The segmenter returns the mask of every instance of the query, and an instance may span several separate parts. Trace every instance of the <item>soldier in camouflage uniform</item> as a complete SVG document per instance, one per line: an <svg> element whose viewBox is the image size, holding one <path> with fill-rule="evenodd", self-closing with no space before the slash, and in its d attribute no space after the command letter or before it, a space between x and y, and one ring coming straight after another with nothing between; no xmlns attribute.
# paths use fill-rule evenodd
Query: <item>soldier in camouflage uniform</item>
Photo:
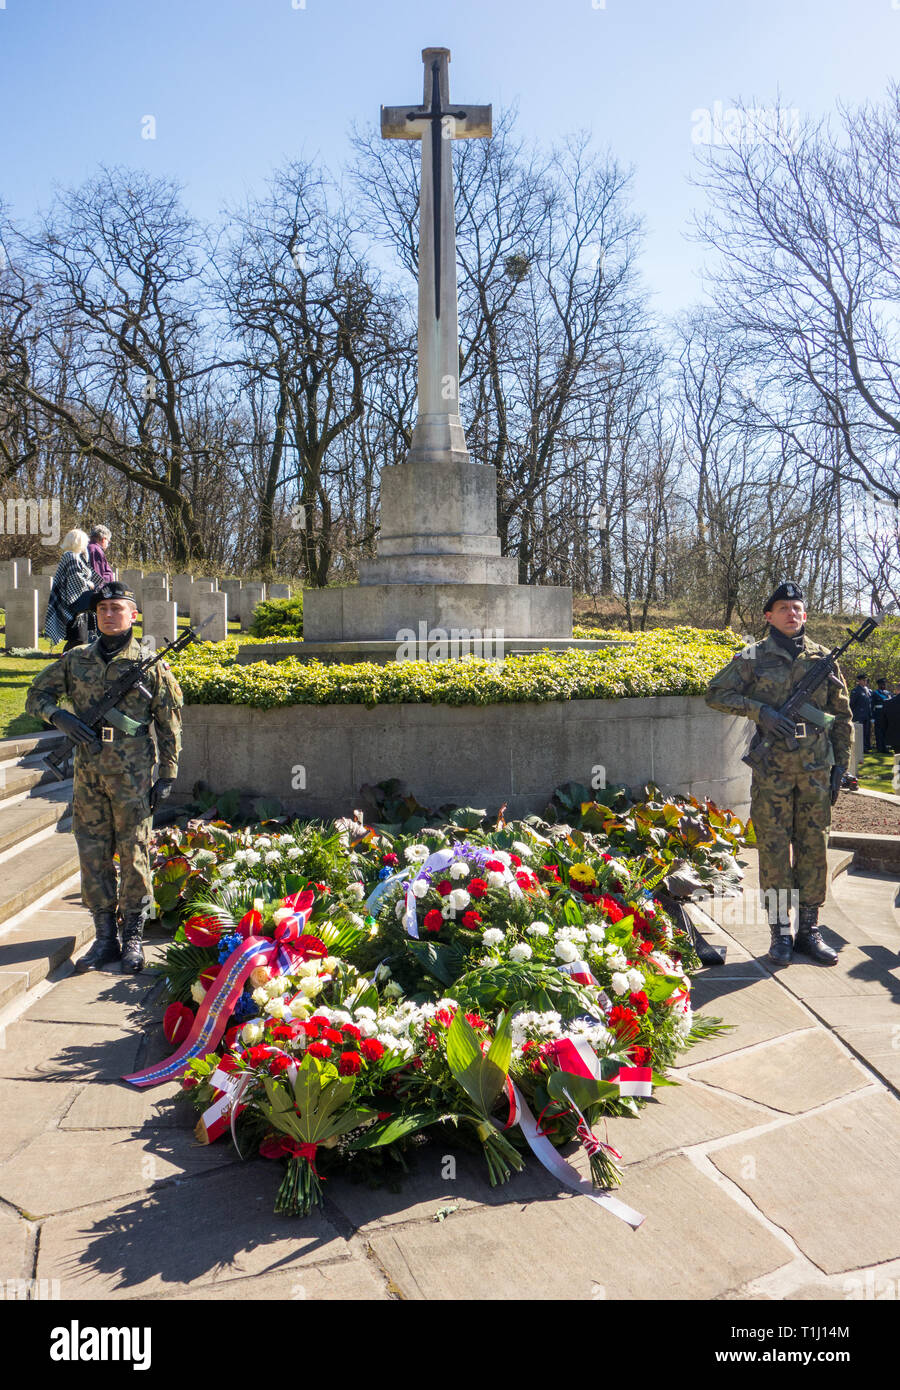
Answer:
<svg viewBox="0 0 900 1390"><path fill-rule="evenodd" d="M750 718L762 733L774 736L774 745L766 770L753 770L750 808L758 846L760 887L767 903L772 937L768 957L777 964L789 964L793 950L810 956L819 963L834 965L838 955L823 942L818 927L818 912L825 899L827 882L826 853L831 812L848 765L852 736L852 724L847 688L843 679L825 681L813 692L803 710L804 722L796 725L778 712L815 659L828 652L805 635L806 614L802 589L790 581L777 587L763 609L770 630L764 640L747 645L711 681L704 698L713 709ZM791 940L790 905L796 897L800 906L797 939ZM799 747L792 751L780 740L792 736L799 737Z"/></svg>
<svg viewBox="0 0 900 1390"><path fill-rule="evenodd" d="M137 611L133 593L118 582L104 584L93 597L100 636L94 642L72 648L35 678L27 697L26 710L59 728L75 742L73 829L79 853L83 901L93 915L97 940L75 969L81 973L121 958L122 971L136 973L143 968L142 934L153 895L149 861L149 839L154 808L170 794L176 775L181 743L182 691L168 666L160 660L141 680L148 695L134 685L105 717L100 736L79 718L132 663L150 650L131 634ZM153 778L155 755L150 725L155 727L159 753L158 776ZM113 855L119 853L118 891ZM122 926L122 945L117 936L117 910ZM73 706L74 714L59 706L64 698Z"/></svg>

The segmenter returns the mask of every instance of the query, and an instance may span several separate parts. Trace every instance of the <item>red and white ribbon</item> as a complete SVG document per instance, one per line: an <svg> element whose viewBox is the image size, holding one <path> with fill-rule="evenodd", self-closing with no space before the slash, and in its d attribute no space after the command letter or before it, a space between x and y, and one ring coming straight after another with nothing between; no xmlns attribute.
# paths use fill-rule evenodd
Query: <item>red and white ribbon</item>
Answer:
<svg viewBox="0 0 900 1390"><path fill-rule="evenodd" d="M652 1093L652 1069L648 1067L621 1067L616 1076L610 1078L612 1082L619 1085L620 1097L650 1097Z"/></svg>

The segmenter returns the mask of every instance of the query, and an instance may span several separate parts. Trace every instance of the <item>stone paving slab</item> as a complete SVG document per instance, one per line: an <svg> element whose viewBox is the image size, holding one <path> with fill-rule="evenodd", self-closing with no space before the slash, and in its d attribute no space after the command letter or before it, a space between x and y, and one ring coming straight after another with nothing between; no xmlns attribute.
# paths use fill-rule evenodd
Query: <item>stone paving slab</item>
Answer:
<svg viewBox="0 0 900 1390"><path fill-rule="evenodd" d="M30 1278L32 1265L29 1228L19 1216L7 1209L0 1208L0 1283L5 1284L7 1280L14 1280Z"/></svg>
<svg viewBox="0 0 900 1390"><path fill-rule="evenodd" d="M796 1033L745 1053L703 1063L691 1071L693 1078L789 1114L799 1114L871 1084L871 1078L858 1063L846 1056L834 1040L820 1029Z"/></svg>
<svg viewBox="0 0 900 1390"><path fill-rule="evenodd" d="M108 1130L95 1132L50 1130L24 1147L0 1167L0 1197L29 1215L32 1219L77 1208L113 1197L143 1192L168 1179L188 1177L237 1162L234 1152L223 1145L197 1145L191 1132L156 1130L148 1134L111 1135Z"/></svg>
<svg viewBox="0 0 900 1390"><path fill-rule="evenodd" d="M766 1123L767 1114L753 1106L706 1089L686 1079L679 1085L659 1089L652 1100L641 1110L639 1118L613 1117L595 1128L600 1138L607 1139L621 1154L625 1165L675 1150L718 1138Z"/></svg>
<svg viewBox="0 0 900 1390"><path fill-rule="evenodd" d="M872 1067L884 1081L900 1092L900 1022L900 1017L896 1017L890 1024L874 1024L868 1027L851 1027L843 1026L838 1030L842 1039Z"/></svg>
<svg viewBox="0 0 900 1390"><path fill-rule="evenodd" d="M695 1010L735 1025L733 1031L704 1040L683 1054L676 1066L689 1065L798 1030L813 1026L813 1020L772 980L761 975L728 978L710 971L696 978L692 993Z"/></svg>
<svg viewBox="0 0 900 1390"><path fill-rule="evenodd" d="M50 1219L42 1225L37 1269L39 1278L60 1280L63 1299L131 1299L149 1295L229 1298L239 1296L231 1283L260 1275L279 1282L282 1297L292 1298L291 1286L306 1279L308 1266L350 1260L354 1250L320 1212L301 1219L274 1214L273 1205L282 1174L281 1164L259 1160L133 1198L130 1202L111 1201Z"/></svg>
<svg viewBox="0 0 900 1390"><path fill-rule="evenodd" d="M374 1254L403 1298L428 1301L521 1299L558 1300L711 1298L789 1262L788 1249L681 1155L636 1170L629 1178L627 1201L646 1216L645 1224L636 1232L586 1198L453 1215L442 1223L419 1223L375 1233L368 1239Z"/></svg>
<svg viewBox="0 0 900 1390"><path fill-rule="evenodd" d="M143 976L121 975L115 963L107 970L70 975L57 983L56 987L24 1011L22 1018L27 1020L66 1023L108 1024L133 1030L144 1026L147 1020L146 1005L157 984Z"/></svg>
<svg viewBox="0 0 900 1390"><path fill-rule="evenodd" d="M389 1301L393 1298L388 1281L372 1261L357 1258L326 1265L289 1267L278 1273L258 1275L254 1278L219 1281L213 1285L187 1286L175 1291L148 1296L140 1301L155 1301L177 1299L181 1301L221 1300L225 1298L237 1301L339 1301L344 1302Z"/></svg>
<svg viewBox="0 0 900 1390"><path fill-rule="evenodd" d="M40 1077L45 1080L59 1082L84 1081L100 1077L115 1078L134 1071L143 1035L103 1025L21 1021L8 1026L0 1036L0 1077Z"/></svg>
<svg viewBox="0 0 900 1390"><path fill-rule="evenodd" d="M807 1256L829 1275L900 1256L900 1228L897 1197L900 1186L900 1101L884 1093L860 1097L709 1154L717 1169L737 1183L766 1216L788 1232Z"/></svg>
<svg viewBox="0 0 900 1390"><path fill-rule="evenodd" d="M837 965L829 967L806 961L800 954L794 957L789 967L778 974L781 981L794 995L811 1001L840 994L890 997L900 1006L900 963L896 952L876 943L867 943L861 946L848 945L841 948Z"/></svg>
<svg viewBox="0 0 900 1390"><path fill-rule="evenodd" d="M197 1114L178 1082L140 1090L121 1082L99 1081L88 1084L82 1089L61 1120L59 1128L66 1130L114 1129L138 1129L157 1126L174 1127L189 1131L196 1125Z"/></svg>
<svg viewBox="0 0 900 1390"><path fill-rule="evenodd" d="M11 1156L21 1147L57 1124L76 1094L77 1085L45 1085L33 1077L26 1080L0 1079L0 1114L3 1118L0 1128L0 1163Z"/></svg>

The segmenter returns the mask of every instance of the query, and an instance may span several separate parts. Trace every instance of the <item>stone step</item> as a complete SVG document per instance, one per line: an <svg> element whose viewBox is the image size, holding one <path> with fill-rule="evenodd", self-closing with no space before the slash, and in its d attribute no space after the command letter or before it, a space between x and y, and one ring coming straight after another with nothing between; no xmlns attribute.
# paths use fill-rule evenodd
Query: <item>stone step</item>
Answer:
<svg viewBox="0 0 900 1390"><path fill-rule="evenodd" d="M72 781L38 787L28 798L5 807L0 804L0 855L37 833L67 820L70 816L72 792Z"/></svg>
<svg viewBox="0 0 900 1390"><path fill-rule="evenodd" d="M60 910L52 910L52 903L50 908L31 914L16 927L0 937L0 1009L36 985L94 936L93 920L87 910L73 905L67 905Z"/></svg>
<svg viewBox="0 0 900 1390"><path fill-rule="evenodd" d="M62 743L64 735L53 730L0 739L0 764L16 762L20 759L46 751Z"/></svg>
<svg viewBox="0 0 900 1390"><path fill-rule="evenodd" d="M31 790L49 784L60 785L57 779L43 767L30 765L25 767L20 766L0 768L0 804Z"/></svg>
<svg viewBox="0 0 900 1390"><path fill-rule="evenodd" d="M79 862L74 836L65 832L44 839L4 862L0 876L0 924L23 910L78 870Z"/></svg>

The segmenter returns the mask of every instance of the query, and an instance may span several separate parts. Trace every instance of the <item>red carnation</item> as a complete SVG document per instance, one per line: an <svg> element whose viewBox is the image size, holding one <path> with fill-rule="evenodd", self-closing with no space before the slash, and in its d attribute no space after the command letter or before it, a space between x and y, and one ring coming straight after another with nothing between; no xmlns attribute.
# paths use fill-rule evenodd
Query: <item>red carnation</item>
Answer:
<svg viewBox="0 0 900 1390"><path fill-rule="evenodd" d="M361 1030L355 1025L349 1023L343 1025L341 1030L345 1037L358 1041L361 1037Z"/></svg>
<svg viewBox="0 0 900 1390"><path fill-rule="evenodd" d="M326 1027L323 1031L322 1035L325 1040L334 1044L343 1044L343 1038L340 1031L332 1027Z"/></svg>
<svg viewBox="0 0 900 1390"><path fill-rule="evenodd" d="M362 1053L368 1061L376 1061L384 1054L385 1048L376 1038L366 1038L361 1041L360 1047Z"/></svg>
<svg viewBox="0 0 900 1390"><path fill-rule="evenodd" d="M625 915L624 909L615 899L608 895L603 895L602 900L602 906L606 916L610 922L615 923L623 919Z"/></svg>
<svg viewBox="0 0 900 1390"><path fill-rule="evenodd" d="M629 1003L638 1015L645 1015L649 1007L649 1002L648 997L644 991L636 991L629 994Z"/></svg>
<svg viewBox="0 0 900 1390"><path fill-rule="evenodd" d="M637 1046L630 1050L629 1055L635 1066L647 1066L651 1064L652 1053L650 1048L642 1046Z"/></svg>
<svg viewBox="0 0 900 1390"><path fill-rule="evenodd" d="M387 866L397 866L399 862L398 856L392 852L383 854L382 859L383 864Z"/></svg>
<svg viewBox="0 0 900 1390"><path fill-rule="evenodd" d="M488 890L488 885L482 878L473 878L468 885L468 890L471 898L478 900L483 898L486 894Z"/></svg>
<svg viewBox="0 0 900 1390"><path fill-rule="evenodd" d="M512 865L517 869L521 867L522 861L520 857L516 855L511 853L510 857Z"/></svg>
<svg viewBox="0 0 900 1390"><path fill-rule="evenodd" d="M330 1046L326 1043L317 1041L309 1044L306 1050L311 1055L318 1058L326 1059L331 1056L332 1050Z"/></svg>
<svg viewBox="0 0 900 1390"><path fill-rule="evenodd" d="M608 1022L611 1030L624 1040L629 1041L636 1037L640 1030L640 1025L634 1012L629 1008L617 1005L610 1011Z"/></svg>
<svg viewBox="0 0 900 1390"><path fill-rule="evenodd" d="M469 930L477 930L482 921L481 914L474 910L468 910L463 915L461 920L464 927Z"/></svg>
<svg viewBox="0 0 900 1390"><path fill-rule="evenodd" d="M648 955L652 952L654 944L651 940L642 941L638 949L639 954L644 956Z"/></svg>
<svg viewBox="0 0 900 1390"><path fill-rule="evenodd" d="M449 879L443 879L436 885L436 889L441 896L446 897L453 891L453 885Z"/></svg>
<svg viewBox="0 0 900 1390"><path fill-rule="evenodd" d="M269 1071L270 1075L276 1076L286 1071L291 1064L291 1059L283 1053L272 1058L269 1064Z"/></svg>
<svg viewBox="0 0 900 1390"><path fill-rule="evenodd" d="M265 1045L256 1045L245 1050L242 1054L242 1060L248 1061L252 1065L257 1065L266 1060L270 1054L270 1048Z"/></svg>
<svg viewBox="0 0 900 1390"><path fill-rule="evenodd" d="M340 1058L338 1066L339 1074L343 1076L353 1075L359 1072L362 1062L359 1053L353 1051L343 1052Z"/></svg>
<svg viewBox="0 0 900 1390"><path fill-rule="evenodd" d="M432 933L440 931L443 921L441 911L435 908L429 910L426 914L424 920L424 925L427 931Z"/></svg>
<svg viewBox="0 0 900 1390"><path fill-rule="evenodd" d="M492 859L486 861L485 867L487 871L497 873L502 873L505 867L501 860Z"/></svg>
<svg viewBox="0 0 900 1390"><path fill-rule="evenodd" d="M221 1071L228 1073L233 1072L239 1069L239 1065L237 1059L229 1054L227 1054L220 1059L218 1066Z"/></svg>

